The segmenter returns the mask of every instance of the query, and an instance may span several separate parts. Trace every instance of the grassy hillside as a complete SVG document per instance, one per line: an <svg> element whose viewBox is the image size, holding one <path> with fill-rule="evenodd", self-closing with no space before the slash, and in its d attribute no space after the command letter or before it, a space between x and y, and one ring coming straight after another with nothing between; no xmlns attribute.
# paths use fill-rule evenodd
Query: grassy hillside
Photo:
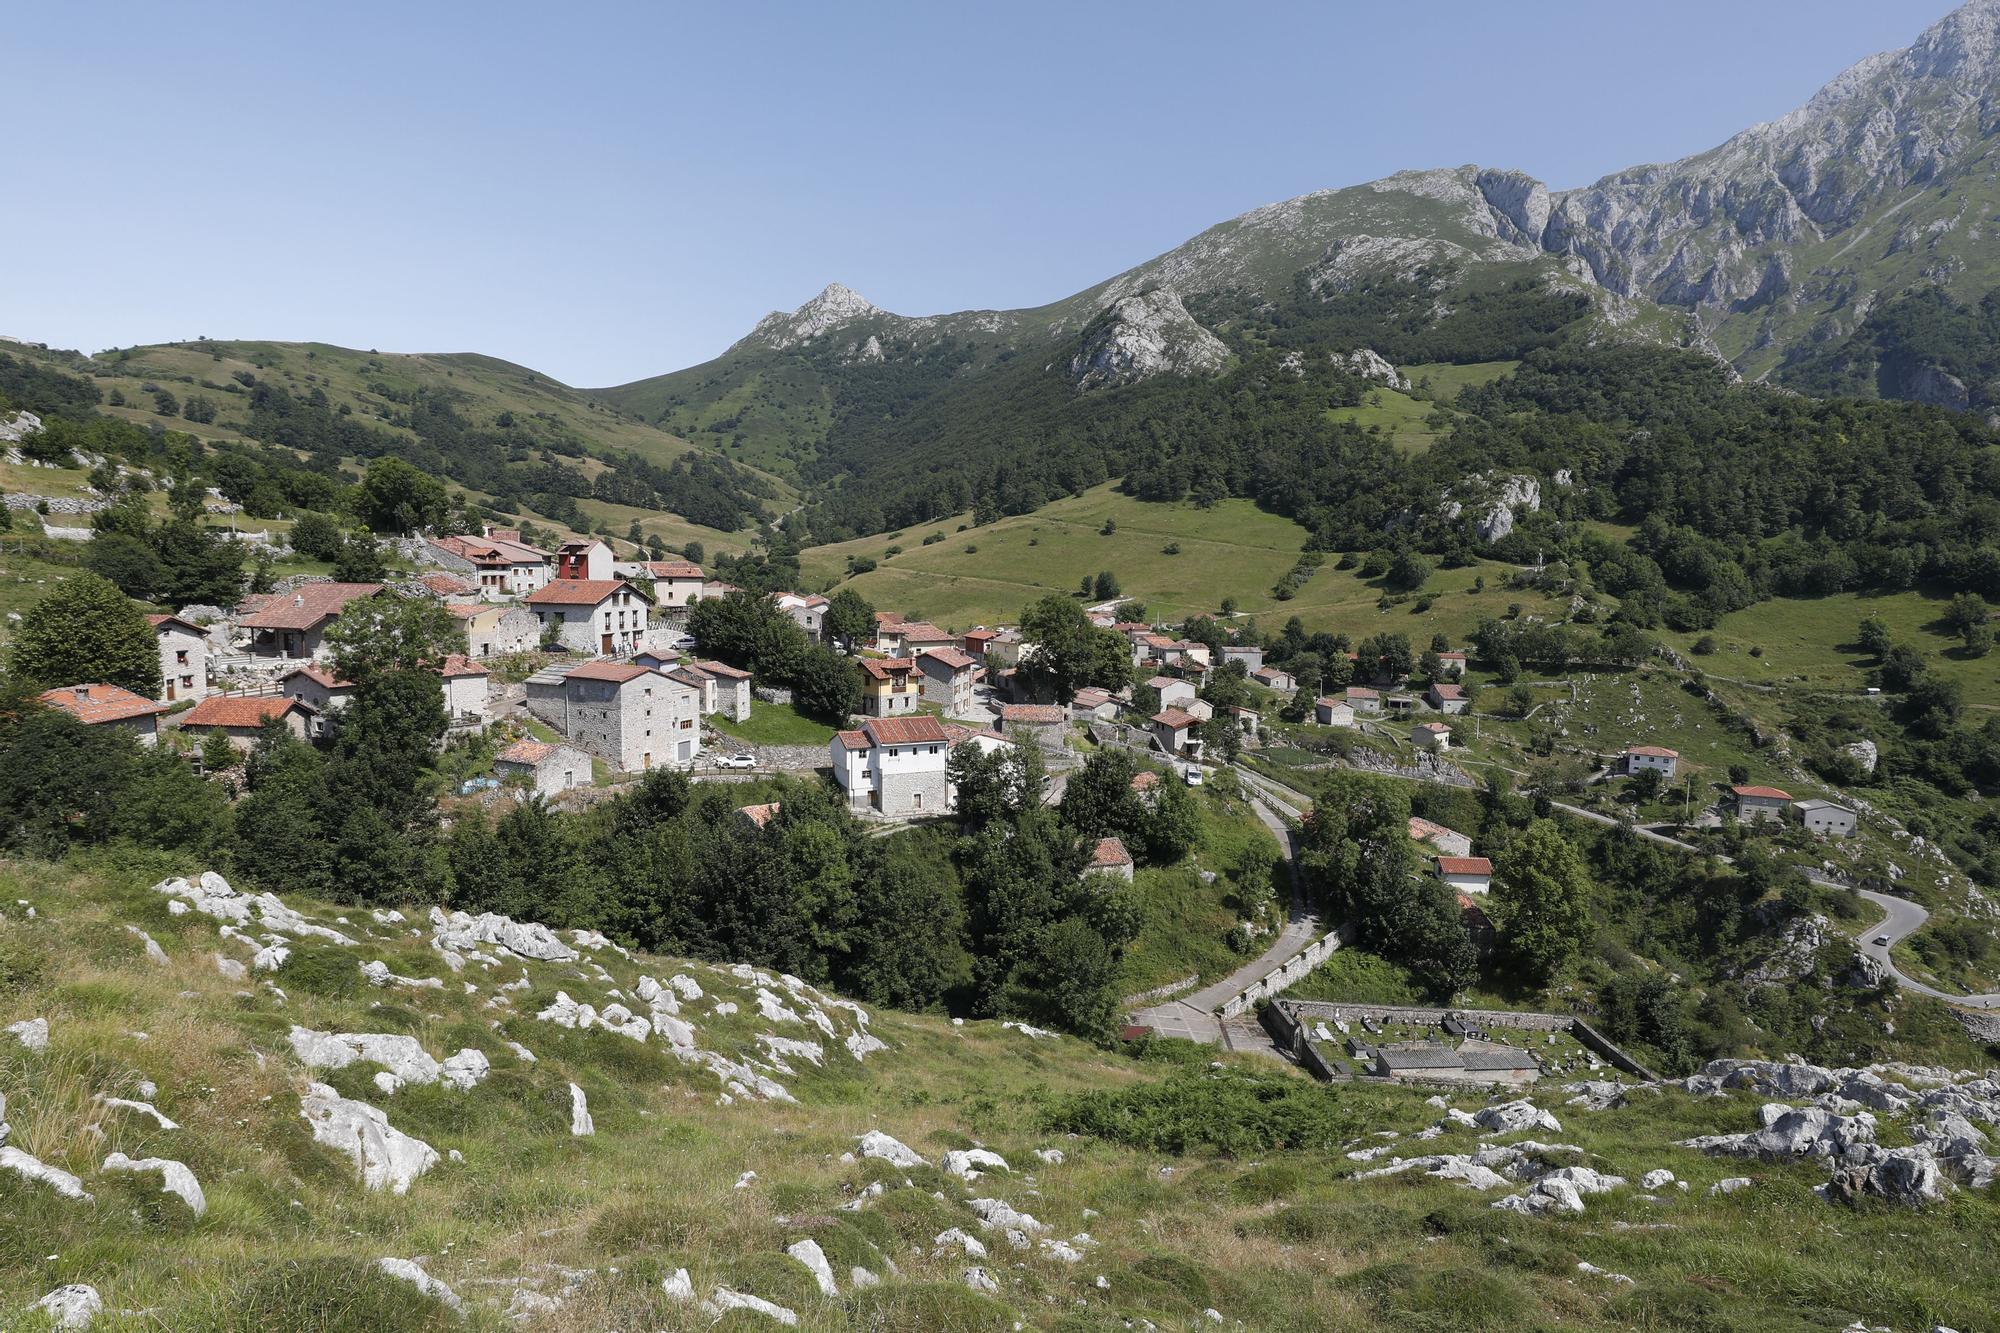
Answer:
<svg viewBox="0 0 2000 1333"><path fill-rule="evenodd" d="M1106 569L1117 575L1125 595L1144 602L1155 619L1177 620L1194 613L1216 614L1223 597L1235 597L1239 613L1274 626L1297 614L1310 630L1327 629L1361 636L1391 629L1427 640L1436 631L1461 640L1483 618L1500 615L1520 595L1500 589L1505 566L1483 565L1438 572L1424 590L1437 598L1429 609L1417 613L1415 599L1385 611L1377 608L1384 587L1328 560L1290 601L1274 598L1271 590L1299 559L1307 535L1300 525L1235 498L1210 507L1137 501L1107 484L1025 515L970 528L968 516L806 550L801 565L807 584L852 586L877 606L924 616L953 629L1012 620L1022 607L1051 590L1073 592L1080 578ZM850 560L876 560L876 569L848 579ZM1488 587L1475 593L1473 584L1483 577Z"/></svg>
<svg viewBox="0 0 2000 1333"><path fill-rule="evenodd" d="M1494 1210L1494 1197L1416 1172L1361 1181L1342 1149L1413 1132L1439 1116L1415 1091L1329 1088L1255 1057L1136 1060L979 1024L878 1012L866 1028L888 1046L858 1062L814 1025L815 1012L843 1035L860 1030L851 1010L776 978L583 946L578 961L445 964L419 914L400 924L304 901L293 905L356 942L347 947L289 929L291 954L274 972L225 977L213 958L247 963L256 942L223 938L200 910L174 915L150 886L165 866L7 864L0 871L9 906L0 925L6 1017L48 1019L46 1050L6 1041L0 1064L14 1147L76 1177L89 1202L0 1172L0 1303L10 1315L66 1281L93 1284L108 1309L95 1328L238 1330L772 1328L751 1312L714 1318L661 1288L682 1267L698 1299L723 1285L788 1307L806 1329L983 1330L1202 1326L1210 1309L1229 1327L1478 1330L1555 1326L1822 1329L1857 1319L1899 1327L1977 1327L1992 1298L1978 1262L2000 1217L1984 1192L1924 1210L1835 1206L1810 1195L1821 1169L1705 1157L1672 1141L1754 1125L1756 1098L1665 1095L1599 1114L1559 1105L1561 1159L1631 1179L1663 1165L1691 1184L1650 1199L1632 1184L1590 1198L1584 1216L1539 1217ZM563 1028L535 1017L558 993L598 1006L635 995L640 975L693 979L703 997L676 1001L701 1049L761 1062L797 1104L724 1095L715 1074L669 1056L662 1040ZM378 1109L441 1156L403 1195L364 1190L350 1161L310 1137L299 1098L314 1079ZM411 1083L385 1096L368 1061L309 1072L288 1035L295 1024L315 1031L408 1034L433 1058L465 1046L490 1055L491 1075L467 1091ZM868 1130L889 1133L930 1162L978 1142L1009 1162L977 1179L850 1156ZM160 1176L102 1171L110 1152L185 1162L206 1196L204 1215L159 1190ZM977 1218L970 1199L1001 1199L1048 1227L1019 1251ZM464 1317L376 1267L381 1258L414 1259L466 1304ZM825 1295L787 1248L811 1238L828 1258L836 1291ZM759 1043L764 1033L822 1043L822 1063ZM94 1099L144 1096L179 1128ZM570 1084L583 1088L595 1132L572 1135ZM360 961L439 987L365 984ZM979 1260L935 1239L956 1226L990 1251ZM1424 1149L1469 1153L1482 1140L1456 1129ZM1740 1174L1756 1182L1738 1194L1709 1196L1710 1184ZM759 987L800 1021L757 1015ZM149 962L133 925L155 938L165 961ZM970 1291L963 1273L976 1264L994 1289ZM1629 1284L1578 1271L1581 1262L1630 1276Z"/></svg>

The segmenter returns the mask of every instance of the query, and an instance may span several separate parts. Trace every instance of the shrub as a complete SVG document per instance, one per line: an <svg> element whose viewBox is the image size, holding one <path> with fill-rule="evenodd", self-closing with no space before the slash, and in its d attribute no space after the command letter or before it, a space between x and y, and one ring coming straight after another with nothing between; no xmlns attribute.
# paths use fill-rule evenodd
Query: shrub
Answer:
<svg viewBox="0 0 2000 1333"><path fill-rule="evenodd" d="M1081 1093L1056 1099L1043 1111L1043 1126L1051 1131L1086 1134L1145 1150L1184 1153L1199 1146L1236 1153L1288 1148L1329 1149L1354 1133L1355 1120L1340 1097L1314 1084L1224 1072L1188 1071L1161 1082L1113 1091Z"/></svg>

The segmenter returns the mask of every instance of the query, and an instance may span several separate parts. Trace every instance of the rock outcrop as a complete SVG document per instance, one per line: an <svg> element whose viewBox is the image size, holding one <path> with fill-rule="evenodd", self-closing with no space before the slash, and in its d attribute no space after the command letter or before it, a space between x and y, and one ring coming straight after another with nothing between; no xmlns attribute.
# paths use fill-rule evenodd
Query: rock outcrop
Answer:
<svg viewBox="0 0 2000 1333"><path fill-rule="evenodd" d="M1083 333L1069 369L1071 381L1080 391L1131 384L1165 374L1190 376L1212 374L1222 369L1229 358L1228 348L1189 314L1177 293L1163 286L1117 299Z"/></svg>
<svg viewBox="0 0 2000 1333"><path fill-rule="evenodd" d="M301 1099L301 1116L307 1121L315 1140L345 1153L354 1164L365 1188L405 1194L415 1181L439 1161L439 1153L427 1143L392 1128L385 1113L367 1104L342 1097L326 1084L312 1083Z"/></svg>

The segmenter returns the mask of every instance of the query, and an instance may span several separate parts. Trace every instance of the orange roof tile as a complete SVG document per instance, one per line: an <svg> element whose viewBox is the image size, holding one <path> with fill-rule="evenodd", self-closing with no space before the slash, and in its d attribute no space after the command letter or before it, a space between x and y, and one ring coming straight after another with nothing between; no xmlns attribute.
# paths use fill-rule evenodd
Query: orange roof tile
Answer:
<svg viewBox="0 0 2000 1333"><path fill-rule="evenodd" d="M1736 796L1757 799L1788 801L1792 799L1787 792L1773 787L1754 785L1738 785L1730 788Z"/></svg>
<svg viewBox="0 0 2000 1333"><path fill-rule="evenodd" d="M641 664L604 661L594 661L575 668L564 675L564 679L602 681L621 684L652 673L655 669Z"/></svg>
<svg viewBox="0 0 2000 1333"><path fill-rule="evenodd" d="M185 730L201 730L213 727L244 729L260 727L268 718L281 717L295 710L310 714L315 711L302 701L290 698L266 696L255 697L215 695L204 699L181 718L181 727Z"/></svg>
<svg viewBox="0 0 2000 1333"><path fill-rule="evenodd" d="M534 591L522 600L531 605L597 605L620 590L630 591L644 600L651 602L650 594L624 579L597 580L585 579L558 579Z"/></svg>
<svg viewBox="0 0 2000 1333"><path fill-rule="evenodd" d="M93 725L158 714L165 711L165 705L154 702L118 686L100 683L79 685L48 690L38 696L43 703L68 713L82 724Z"/></svg>
<svg viewBox="0 0 2000 1333"><path fill-rule="evenodd" d="M915 716L869 720L863 724L862 730L875 745L945 743L949 739L938 719L926 714Z"/></svg>
<svg viewBox="0 0 2000 1333"><path fill-rule="evenodd" d="M1436 859L1441 874L1484 875L1490 876L1493 872L1493 864L1488 857L1465 857L1441 856Z"/></svg>
<svg viewBox="0 0 2000 1333"><path fill-rule="evenodd" d="M1001 706L1000 713L1003 722L1030 725L1048 725L1064 723L1067 719L1067 713L1060 705L1046 704L1010 704Z"/></svg>
<svg viewBox="0 0 2000 1333"><path fill-rule="evenodd" d="M1112 835L1099 839L1092 850L1090 864L1092 868L1109 868L1133 865L1133 858L1120 838Z"/></svg>
<svg viewBox="0 0 2000 1333"><path fill-rule="evenodd" d="M376 583L346 583L330 582L301 585L293 594L275 594L267 597L258 609L238 622L243 629L308 630L339 614L352 602L382 592L384 584Z"/></svg>

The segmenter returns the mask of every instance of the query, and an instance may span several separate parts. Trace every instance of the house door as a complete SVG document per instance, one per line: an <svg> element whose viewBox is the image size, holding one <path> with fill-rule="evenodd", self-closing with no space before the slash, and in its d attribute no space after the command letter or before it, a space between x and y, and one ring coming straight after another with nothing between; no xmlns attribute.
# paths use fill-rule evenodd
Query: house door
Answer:
<svg viewBox="0 0 2000 1333"><path fill-rule="evenodd" d="M608 655L613 652L613 637L610 633L601 634L601 653Z"/></svg>
<svg viewBox="0 0 2000 1333"><path fill-rule="evenodd" d="M171 702L176 699L175 685L170 681L166 684L165 697L166 701Z"/></svg>

